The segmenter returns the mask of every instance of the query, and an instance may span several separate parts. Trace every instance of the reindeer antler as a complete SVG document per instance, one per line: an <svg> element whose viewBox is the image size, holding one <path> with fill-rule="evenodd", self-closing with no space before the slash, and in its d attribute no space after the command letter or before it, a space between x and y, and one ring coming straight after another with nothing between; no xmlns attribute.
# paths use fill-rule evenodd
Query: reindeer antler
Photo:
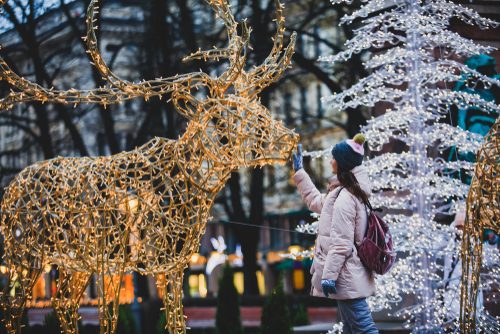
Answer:
<svg viewBox="0 0 500 334"><path fill-rule="evenodd" d="M110 83L112 87L104 87L88 90L80 90L74 89L64 90L48 89L21 77L12 71L4 59L0 56L0 78L4 79L13 87L21 92L12 91L4 98L0 99L0 110L8 110L16 103L36 101L68 104L93 103L105 105L114 104L129 99L142 97L146 100L153 96L161 96L177 92L177 97L195 104L196 100L183 96L196 87L207 87L217 95L222 95L242 74L246 59L246 47L248 43L251 30L247 27L246 20L241 23L242 35L238 35L238 25L226 1L222 0L206 0L224 22L228 32L228 44L227 48L198 51L184 58L184 61L199 59L205 60L225 58L229 59L230 66L219 78L215 79L202 72L197 72L165 78L160 78L134 83L120 78L109 69L102 57L97 47L97 40L95 32L95 15L98 11L98 0L92 0L87 11L87 34L84 38L93 63L106 81ZM284 20L283 13L283 6L279 0L275 0L277 16L277 31L271 52L262 64L245 74L246 79L237 84L240 92L245 91L249 98L254 97L277 78L290 63L295 43L295 32L291 37L291 41L283 53ZM0 0L1 7L7 0Z"/></svg>
<svg viewBox="0 0 500 334"><path fill-rule="evenodd" d="M224 23L227 30L229 43L228 47L220 49L216 48L206 51L199 50L184 58L183 61L189 61L199 59L204 60L213 59L218 60L221 58L230 58L235 51L240 50L242 45L246 44L248 40L249 31L245 21L243 25L243 38L240 38L237 33L237 28L238 24L235 20L233 15L227 2L219 0L205 0L214 10L216 14Z"/></svg>
<svg viewBox="0 0 500 334"><path fill-rule="evenodd" d="M111 71L103 59L101 54L97 47L98 46L95 30L98 28L94 25L96 21L95 16L99 9L98 4L99 0L92 0L87 9L87 17L86 21L87 27L87 34L83 38L86 43L88 49L86 52L90 55L94 65L106 81L121 91L138 96L160 96L180 89L183 84L187 84L190 89L196 86L210 86L212 79L205 73L201 72L197 72L165 78L158 78L151 80L143 81L139 83L135 83L119 78L116 74Z"/></svg>
<svg viewBox="0 0 500 334"><path fill-rule="evenodd" d="M238 35L238 22L235 20L227 1L219 0L205 0L214 10L217 16L221 18L227 30L228 36L228 47L219 49L217 48L205 51L199 50L184 58L183 61L202 60L206 61L212 59L218 61L221 59L229 59L230 66L220 77L216 79L217 83L212 84L212 79L200 71L199 77L195 76L177 76L172 78L158 79L142 82L137 84L121 79L108 68L97 48L97 41L95 31L95 15L98 11L98 0L92 0L87 11L87 34L85 38L89 53L95 65L105 80L109 81L113 86L127 93L139 94L162 95L166 86L173 80L181 83L184 79L190 82L191 89L195 84L200 84L204 86L209 86L212 91L216 88L220 96L237 78L241 73L246 61L246 54L245 49L248 44L251 30L247 26L246 21L241 22L241 36Z"/></svg>
<svg viewBox="0 0 500 334"><path fill-rule="evenodd" d="M199 50L183 59L183 61L189 61L197 59L204 60L213 59L217 61L222 58L229 59L230 65L228 69L218 78L219 87L222 92L232 85L243 69L246 61L246 48L249 41L251 30L247 25L246 20L241 22L241 26L242 34L240 38L237 31L238 25L227 2L220 0L205 0L214 10L217 16L221 18L227 30L228 36L228 47L220 49L216 48L206 51Z"/></svg>
<svg viewBox="0 0 500 334"><path fill-rule="evenodd" d="M289 65L294 51L296 36L295 31L290 38L290 42L283 52L285 25L285 19L283 15L283 5L279 0L275 0L277 31L273 41L273 47L268 56L263 63L245 74L246 79L237 84L239 92L247 91L248 98L253 98L278 78ZM245 21L242 22L242 38L237 35L237 24L227 2L220 0L206 0L225 24L228 32L229 44L227 48L204 51L199 50L183 60L201 59L205 60L212 59L226 58L230 60L230 67L219 79L227 82L226 88L235 82L244 67L246 59L246 54L239 56L243 48L248 45L251 31L247 26Z"/></svg>
<svg viewBox="0 0 500 334"><path fill-rule="evenodd" d="M195 87L208 87L211 91L216 86L213 79L205 73L197 72L165 78L158 78L138 83L134 83L121 79L109 69L98 50L94 24L94 17L98 9L98 0L92 0L88 8L86 44L93 63L106 81L110 83L112 87L104 87L88 90L80 90L74 89L64 90L48 89L21 77L12 70L1 56L0 59L0 78L4 79L15 89L20 91L12 91L5 97L0 100L0 110L10 109L15 104L36 101L69 104L93 103L105 105L114 104L129 99L140 97L147 99L153 96L161 96L182 90L186 93ZM245 62L241 53L248 40L248 29L243 23L243 37L239 37L236 32L237 24L234 20L225 1L211 1L212 7L222 14L221 16L229 30L230 46L217 57L216 52L208 52L203 58L221 58L227 55L231 60L232 65L222 81L230 81L235 80ZM0 0L0 6L4 5L7 0ZM197 54L192 54L191 59L195 58Z"/></svg>
<svg viewBox="0 0 500 334"><path fill-rule="evenodd" d="M283 11L284 7L279 0L275 0L276 12L276 16L275 20L277 25L277 29L275 37L273 39L273 48L268 56L261 65L257 66L247 73L248 81L250 81L250 86L254 87L249 94L250 97L254 97L278 78L289 65L294 52L296 38L296 34L294 31L290 38L290 42L283 53L285 25L285 19L283 15Z"/></svg>

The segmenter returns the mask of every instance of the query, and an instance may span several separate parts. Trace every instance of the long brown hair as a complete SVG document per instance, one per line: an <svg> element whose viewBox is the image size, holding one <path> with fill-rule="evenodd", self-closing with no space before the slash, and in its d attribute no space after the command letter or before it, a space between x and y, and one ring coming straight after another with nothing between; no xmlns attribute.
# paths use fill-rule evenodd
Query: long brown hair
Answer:
<svg viewBox="0 0 500 334"><path fill-rule="evenodd" d="M337 175L339 181L341 185L345 188L364 203L368 203L368 196L361 188L354 174L349 170L346 171L339 168Z"/></svg>

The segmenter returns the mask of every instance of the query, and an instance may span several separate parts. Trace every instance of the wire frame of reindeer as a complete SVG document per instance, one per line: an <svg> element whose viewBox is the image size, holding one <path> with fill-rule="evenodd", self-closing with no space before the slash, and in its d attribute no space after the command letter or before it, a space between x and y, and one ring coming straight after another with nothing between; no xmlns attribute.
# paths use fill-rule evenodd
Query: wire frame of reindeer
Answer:
<svg viewBox="0 0 500 334"><path fill-rule="evenodd" d="M130 271L156 276L158 288L163 291L168 333L186 333L182 304L182 287L183 273L192 254L198 250L215 197L235 169L243 166L256 167L272 163L285 163L298 140L298 136L278 121L272 119L270 111L259 102L258 93L278 79L291 62L296 34L291 35L289 46L284 46L284 21L282 5L276 0L277 30L270 54L261 65L245 69L250 30L244 22L236 22L226 1L207 0L227 28L228 44L226 48L195 52L184 59L228 60L228 67L218 78L199 72L134 83L121 79L109 70L96 47L94 17L98 9L97 0L93 0L88 8L86 44L93 62L110 86L91 90L66 90L46 89L15 74L4 61L0 58L0 74L12 87L12 93L0 100L0 109L7 109L19 103L34 101L70 104L88 103L111 104L138 97L147 98L167 95L178 111L189 119L186 132L175 141L162 138L155 138L132 151L105 157L57 158L37 163L21 171L6 189L1 206L1 228L5 241L4 262L8 269L8 283L0 296L6 327L10 334L21 332L21 317L34 285L46 265L58 265L59 275L56 294L51 299L64 333L77 333L78 309L81 298L92 274L97 276L100 333L115 333L120 285L112 283Z"/></svg>
<svg viewBox="0 0 500 334"><path fill-rule="evenodd" d="M462 263L462 273L460 329L460 333L476 333L476 326L477 316L476 307L479 288L483 246L482 233L484 229L491 229L500 234L500 165L499 161L500 153L500 116L486 137L483 145L478 154L474 176L472 180L467 199L466 217L461 251Z"/></svg>

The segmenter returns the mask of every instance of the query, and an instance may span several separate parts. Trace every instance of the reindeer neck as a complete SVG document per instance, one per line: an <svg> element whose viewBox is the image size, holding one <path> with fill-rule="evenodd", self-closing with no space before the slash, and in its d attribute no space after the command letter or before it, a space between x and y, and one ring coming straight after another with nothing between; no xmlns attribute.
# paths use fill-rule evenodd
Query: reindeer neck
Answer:
<svg viewBox="0 0 500 334"><path fill-rule="evenodd" d="M196 125L189 124L187 130L184 135L179 138L175 145L175 157L178 162L178 168L193 185L201 189L214 195L220 191L229 178L231 173L235 168L223 162L224 153L221 152L220 145L211 138L201 129L196 129Z"/></svg>

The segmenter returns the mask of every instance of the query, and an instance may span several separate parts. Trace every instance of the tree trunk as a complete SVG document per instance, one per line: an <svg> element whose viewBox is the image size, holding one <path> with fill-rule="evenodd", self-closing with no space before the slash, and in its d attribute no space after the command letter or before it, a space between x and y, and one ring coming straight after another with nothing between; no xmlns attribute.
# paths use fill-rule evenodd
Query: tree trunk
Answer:
<svg viewBox="0 0 500 334"><path fill-rule="evenodd" d="M165 18L169 15L165 0L153 0L144 4L144 10L147 15L144 42L145 57L146 61L142 72L144 77L148 79L161 76L165 77L171 75L172 70L176 67L172 61L173 55L170 43L173 41L170 24ZM165 136L172 139L177 137L178 129L176 123L177 116L171 104L167 104L165 99L161 100L154 98L144 105L147 113L134 141L138 145L143 143L153 136ZM165 113L166 124L165 125L163 114Z"/></svg>
<svg viewBox="0 0 500 334"><path fill-rule="evenodd" d="M39 102L34 102L33 105L35 109L36 123L40 132L39 135L39 141L38 143L42 149L45 159L49 159L55 157L50 130L49 121L47 112L45 107Z"/></svg>
<svg viewBox="0 0 500 334"><path fill-rule="evenodd" d="M233 225L234 230L236 237L241 245L243 256L244 290L244 294L249 295L253 295L258 294L258 288L256 276L257 264L256 254L259 237L259 229L244 225ZM240 182L240 176L239 172L233 172L228 182L230 189L230 195L232 210L229 214L230 221L247 223L257 220L249 220L243 208L242 201L242 192ZM259 175L254 177L254 172L263 170L252 171L251 209L251 219L257 219L255 212L252 217L252 212L258 208L258 205L254 205L253 191L258 190L259 179Z"/></svg>
<svg viewBox="0 0 500 334"><path fill-rule="evenodd" d="M121 149L114 126L114 119L111 113L111 109L105 109L103 105L99 105L99 113L103 122L104 132L105 130L105 135L111 154L119 153ZM106 83L97 69L92 65L92 74L94 82L97 87L104 86ZM101 19L102 7L96 14L95 18L97 27L101 25ZM98 43L100 43L101 38L101 33L102 29L97 29L95 33ZM87 54L90 59L90 54L87 53ZM88 0L86 3L90 3Z"/></svg>
<svg viewBox="0 0 500 334"><path fill-rule="evenodd" d="M121 151L114 127L114 120L112 115L110 109L105 109L103 105L98 105L99 113L101 118L106 139L111 154L115 154ZM79 28L77 20L79 19L72 16L69 10L68 5L61 1L61 7L64 12L70 26L75 39L79 40L81 45L84 50L87 50L86 45L81 36L85 35L85 32ZM95 86L96 87L106 86L105 80L103 80L101 75L95 66L91 66L92 76ZM95 17L96 20L95 25L100 28L102 7L96 14ZM98 43L100 43L101 29L97 29L95 32ZM91 63L93 61L90 54L86 53L87 57ZM85 8L87 8L90 2L87 0L84 4ZM84 154L80 155L88 155L88 153ZM82 152L81 148L79 152Z"/></svg>
<svg viewBox="0 0 500 334"><path fill-rule="evenodd" d="M355 109L349 108L351 109L346 110L347 116L346 132L347 132L349 137L351 138L359 132L361 127L366 124L366 119L363 115L360 106ZM367 74L363 65L362 59L360 54L353 54L346 64L348 68L353 70L349 72L350 74L348 82L348 86L352 86L358 81L360 77L365 77ZM346 39L350 39L354 37L354 34L351 28L343 24L343 29ZM339 12L339 18L346 14L344 6L340 8L342 8Z"/></svg>
<svg viewBox="0 0 500 334"><path fill-rule="evenodd" d="M52 87L52 81L45 67L44 67L42 58L39 52L40 43L38 41L36 37L35 26L28 24L29 30L21 29L19 33L23 41L30 51L31 58L34 64L36 81L42 85L46 85ZM47 114L47 108L38 103L35 107L37 118L37 124L40 130L40 134L41 138L40 142L46 159L53 157L55 153L53 148L52 139L50 133L50 126L48 116L41 113ZM79 150L80 154L85 155L89 155L80 133L73 122L73 121L65 107L61 105L54 105L59 118L64 124L70 134L75 147Z"/></svg>
<svg viewBox="0 0 500 334"><path fill-rule="evenodd" d="M246 232L248 233L245 238L246 244L246 249L243 254L247 253L245 265L245 291L248 291L248 294L258 294L258 289L256 273L258 268L257 263L257 247L259 243L260 235L260 228L254 228ZM264 189L263 185L264 173L264 168L257 168L251 171L251 182L250 195L252 199L250 211L250 223L258 226L262 226L264 219Z"/></svg>
<svg viewBox="0 0 500 334"><path fill-rule="evenodd" d="M71 118L67 109L62 105L56 103L55 108L57 111L59 118L62 120L70 134L70 136L73 142L75 147L79 152L80 156L88 156L89 153L81 135L78 129Z"/></svg>
<svg viewBox="0 0 500 334"><path fill-rule="evenodd" d="M40 43L38 41L36 37L35 26L28 25L31 29L20 34L24 42L30 51L31 58L32 58L35 70L35 77L38 83L45 84L50 87L52 87L52 81L46 69L43 64L42 58L39 52ZM41 144L44 151L45 158L52 158L54 155L53 145L50 133L50 126L48 116L42 116L41 113L47 113L46 107L38 103L38 107L35 107L37 116L38 123L41 133ZM63 122L69 133L75 146L82 155L89 155L80 133L73 122L73 121L65 107L61 105L56 105L55 108L58 114L59 119ZM50 142L50 150L48 147Z"/></svg>
<svg viewBox="0 0 500 334"><path fill-rule="evenodd" d="M262 225L264 218L264 189L263 185L264 171L262 168L257 168L251 171L250 198L250 208L249 217L245 213L242 204L241 199L243 195L239 181L240 177L238 172L233 173L229 183L231 194L231 201L233 209L231 220L238 222L246 222L255 225L255 228L248 226L235 226L236 236L242 247L243 259L244 283L244 293L247 295L255 295L259 293L256 272L258 270L257 259L257 251L261 229L257 228ZM271 39L268 37L272 34L268 29L268 25L265 21L265 13L260 6L262 2L255 0L251 4L252 9L251 26L256 30L252 35L254 38L252 42L254 46L255 62L254 66L263 62L271 48ZM265 106L269 106L269 93L268 91L261 94L261 103Z"/></svg>

